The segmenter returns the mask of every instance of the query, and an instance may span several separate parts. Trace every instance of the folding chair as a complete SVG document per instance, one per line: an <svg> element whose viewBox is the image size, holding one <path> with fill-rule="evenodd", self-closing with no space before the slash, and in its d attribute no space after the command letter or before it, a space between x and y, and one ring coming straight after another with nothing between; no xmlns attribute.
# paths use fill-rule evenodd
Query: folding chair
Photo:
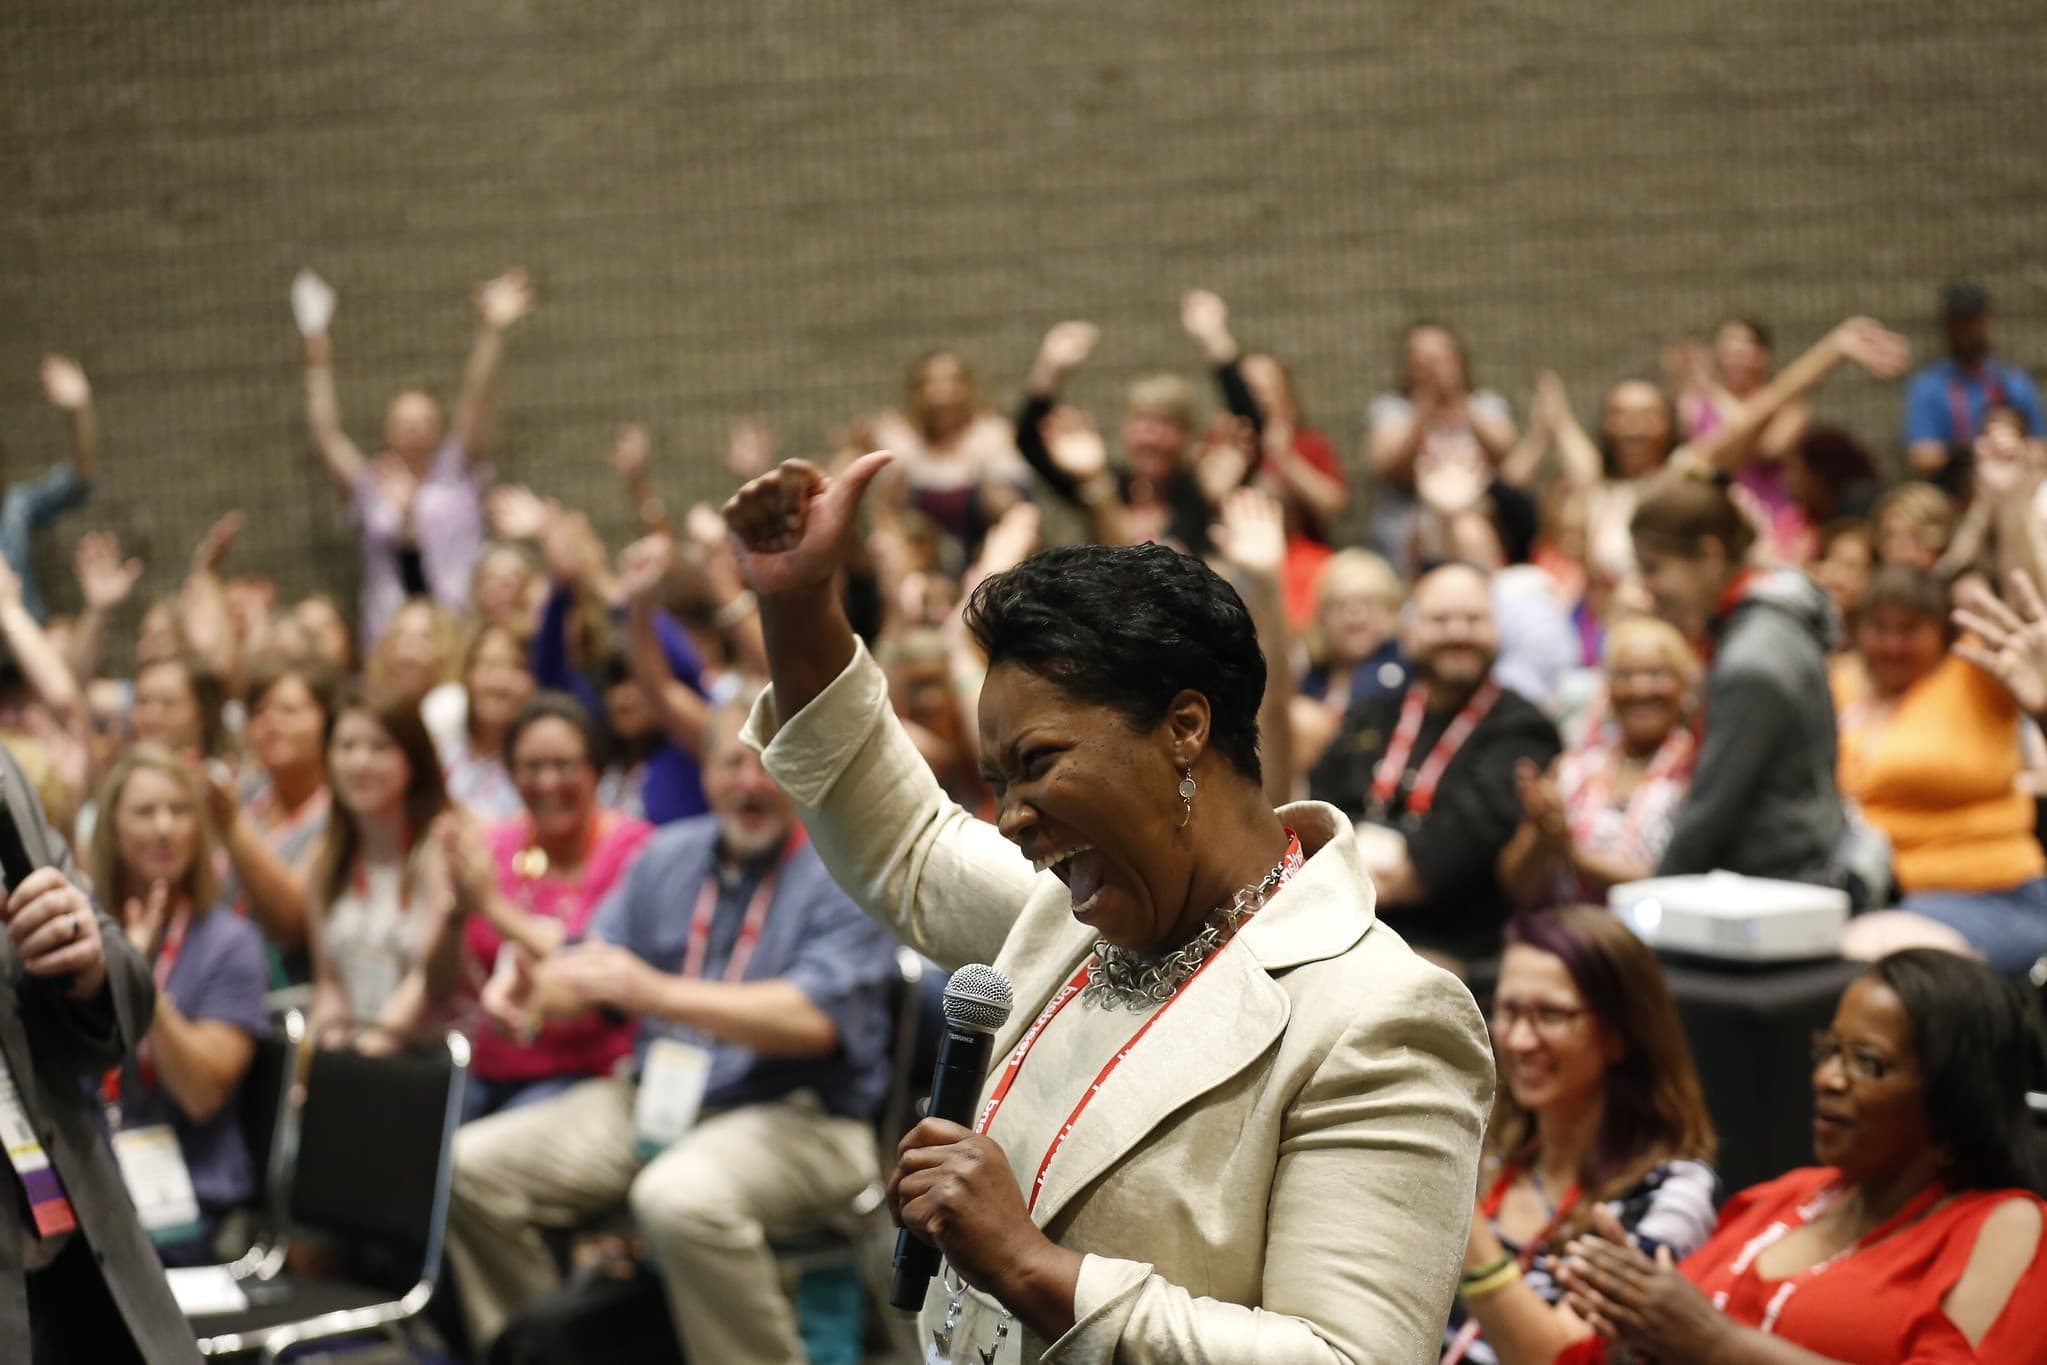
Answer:
<svg viewBox="0 0 2047 1365"><path fill-rule="evenodd" d="M454 1135L460 1119L470 1048L459 1034L449 1034L443 1046L410 1054L374 1058L350 1051L315 1050L310 1061L289 1185L288 1224L291 1234L311 1233L360 1255L363 1263L391 1268L389 1276L290 1276L243 1281L246 1308L192 1317L201 1352L210 1357L256 1356L273 1362L288 1348L347 1335L376 1332L402 1342L407 1325L423 1311L437 1278L446 1217Z"/></svg>

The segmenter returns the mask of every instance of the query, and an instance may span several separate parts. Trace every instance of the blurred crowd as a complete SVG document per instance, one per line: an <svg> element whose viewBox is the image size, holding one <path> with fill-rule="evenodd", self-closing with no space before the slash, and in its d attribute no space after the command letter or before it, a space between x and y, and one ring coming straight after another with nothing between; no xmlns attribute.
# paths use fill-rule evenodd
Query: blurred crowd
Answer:
<svg viewBox="0 0 2047 1365"><path fill-rule="evenodd" d="M2047 953L2047 871L2036 798L2047 791L2047 674L2032 653L2047 544L2047 420L2029 375L1998 356L1991 299L1966 281L1937 297L1946 354L1917 369L1901 335L1859 316L1789 347L1750 317L1672 343L1603 393L1545 370L1524 394L1477 387L1466 337L1430 321L1401 336L1394 384L1375 394L1301 394L1284 356L1240 344L1224 299L1197 290L1182 301L1185 362L1130 384L1119 412L1088 414L1064 393L1105 339L1085 320L1055 325L1021 374L993 376L949 349L916 357L894 402L850 419L821 466L890 449L845 599L904 723L948 793L975 815L996 807L977 752L980 660L962 617L974 588L1052 541L1162 542L1209 561L1250 606L1268 665L1262 768L1272 802L1325 800L1356 821L1385 922L1457 971L1505 958L1494 1021L1504 1058L1538 1058L1504 1096L1469 1267L1500 1279L1502 1250L1593 1235L1592 1204L1623 1206L1643 1265L1713 1237L1712 1136L1654 965L1581 910L1633 879L1719 870L1839 887L1853 899L1848 956L1934 948L2020 979ZM87 374L53 356L41 380L69 425L69 458L8 488L0 508L0 735L165 993L142 1058L106 1084L121 1120L175 1128L205 1219L162 1247L169 1262L210 1260L258 1185L231 1104L279 992L297 992L321 1045L390 1051L461 1029L475 1055L449 1217L449 1257L478 1346L561 1274L541 1232L629 1208L695 1358L780 1359L795 1335L762 1229L848 1200L879 1175L871 1122L887 1084L896 950L830 881L742 731L767 667L759 619L716 505L669 506L667 470L721 463L735 489L781 457L768 420L737 420L723 453L660 451L654 432L625 425L607 457L638 535L607 547L588 510L490 474L497 377L535 291L517 270L478 287L478 332L452 408L421 390L393 394L368 445L350 437L333 376L345 356L322 320L304 337L307 435L360 537L359 588L293 600L233 558L245 510L223 508L171 597L134 602L142 568L107 530L77 540L71 586L34 581L31 541L89 498L102 445ZM1661 1081L1625 1152L1604 1150L1558 1117L1638 1053ZM1901 384L1899 429L1858 433L1822 419L1812 398L1844 366ZM1459 1352L1545 1360L1563 1343L1489 1291ZM1866 993L1923 1013L1969 994L1911 952ZM647 1111L645 1076L678 1065L695 1124ZM1817 1075L1881 1079L1885 1059L1837 1042ZM1626 1057L1567 1043L1588 1010ZM110 632L137 623L130 676L108 669ZM1577 1310L1635 1313L1581 1275ZM1548 1313L1571 1276L1528 1275ZM1608 960L1596 999L1577 967Z"/></svg>

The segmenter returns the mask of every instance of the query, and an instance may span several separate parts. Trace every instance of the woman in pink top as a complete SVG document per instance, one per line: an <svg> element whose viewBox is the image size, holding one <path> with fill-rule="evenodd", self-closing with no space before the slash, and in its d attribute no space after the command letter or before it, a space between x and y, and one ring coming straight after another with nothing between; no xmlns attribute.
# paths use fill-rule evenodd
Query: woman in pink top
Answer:
<svg viewBox="0 0 2047 1365"><path fill-rule="evenodd" d="M472 825L453 826L449 851L460 907L473 912L459 917L469 981L478 986L516 954L538 958L581 936L596 907L620 880L651 831L650 825L595 804L599 733L586 709L566 694L543 692L526 701L505 732L508 764L526 813L479 831ZM631 1048L633 1025L594 1014L544 1027L530 1037L513 1037L486 1021L472 1033L473 1055L465 1118L472 1119L546 1099L589 1077L606 1074Z"/></svg>

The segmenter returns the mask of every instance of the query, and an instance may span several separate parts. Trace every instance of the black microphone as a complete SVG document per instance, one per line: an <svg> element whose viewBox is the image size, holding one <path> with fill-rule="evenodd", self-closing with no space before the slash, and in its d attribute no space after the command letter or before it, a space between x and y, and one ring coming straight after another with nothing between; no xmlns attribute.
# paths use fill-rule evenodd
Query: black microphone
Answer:
<svg viewBox="0 0 2047 1365"><path fill-rule="evenodd" d="M985 964L967 964L953 974L943 995L945 1034L939 1044L927 1115L963 1125L971 1125L979 1092L987 1071L994 1033L1007 1021L1012 1009L1012 988L1006 976ZM914 1312L920 1308L938 1268L939 1252L902 1228L895 1247L890 1302L894 1308Z"/></svg>

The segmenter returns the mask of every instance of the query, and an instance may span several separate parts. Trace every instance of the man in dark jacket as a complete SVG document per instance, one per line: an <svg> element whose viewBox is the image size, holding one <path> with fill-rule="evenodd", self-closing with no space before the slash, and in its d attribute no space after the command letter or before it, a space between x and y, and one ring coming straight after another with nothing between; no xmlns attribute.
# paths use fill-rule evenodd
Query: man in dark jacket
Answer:
<svg viewBox="0 0 2047 1365"><path fill-rule="evenodd" d="M192 1332L169 1290L157 1255L139 1225L108 1146L95 1127L92 1107L99 1077L124 1059L147 1030L156 1003L148 970L113 920L101 913L85 890L68 850L48 827L40 805L13 757L0 748L0 799L35 870L7 889L0 961L0 1127L8 1130L7 1194L0 1194L0 1357L13 1362L25 1342L33 1365L173 1365L200 1360Z"/></svg>
<svg viewBox="0 0 2047 1365"><path fill-rule="evenodd" d="M1408 686L1398 695L1360 700L1347 713L1337 737L1310 775L1310 796L1337 805L1359 820L1360 848L1376 885L1378 910L1410 943L1462 961L1498 954L1500 931L1513 906L1496 879L1496 861L1522 817L1514 781L1515 766L1525 759L1545 769L1560 750L1556 728L1533 704L1491 677L1499 646L1487 577L1469 564L1449 564L1417 580L1402 620L1401 639L1413 669Z"/></svg>

